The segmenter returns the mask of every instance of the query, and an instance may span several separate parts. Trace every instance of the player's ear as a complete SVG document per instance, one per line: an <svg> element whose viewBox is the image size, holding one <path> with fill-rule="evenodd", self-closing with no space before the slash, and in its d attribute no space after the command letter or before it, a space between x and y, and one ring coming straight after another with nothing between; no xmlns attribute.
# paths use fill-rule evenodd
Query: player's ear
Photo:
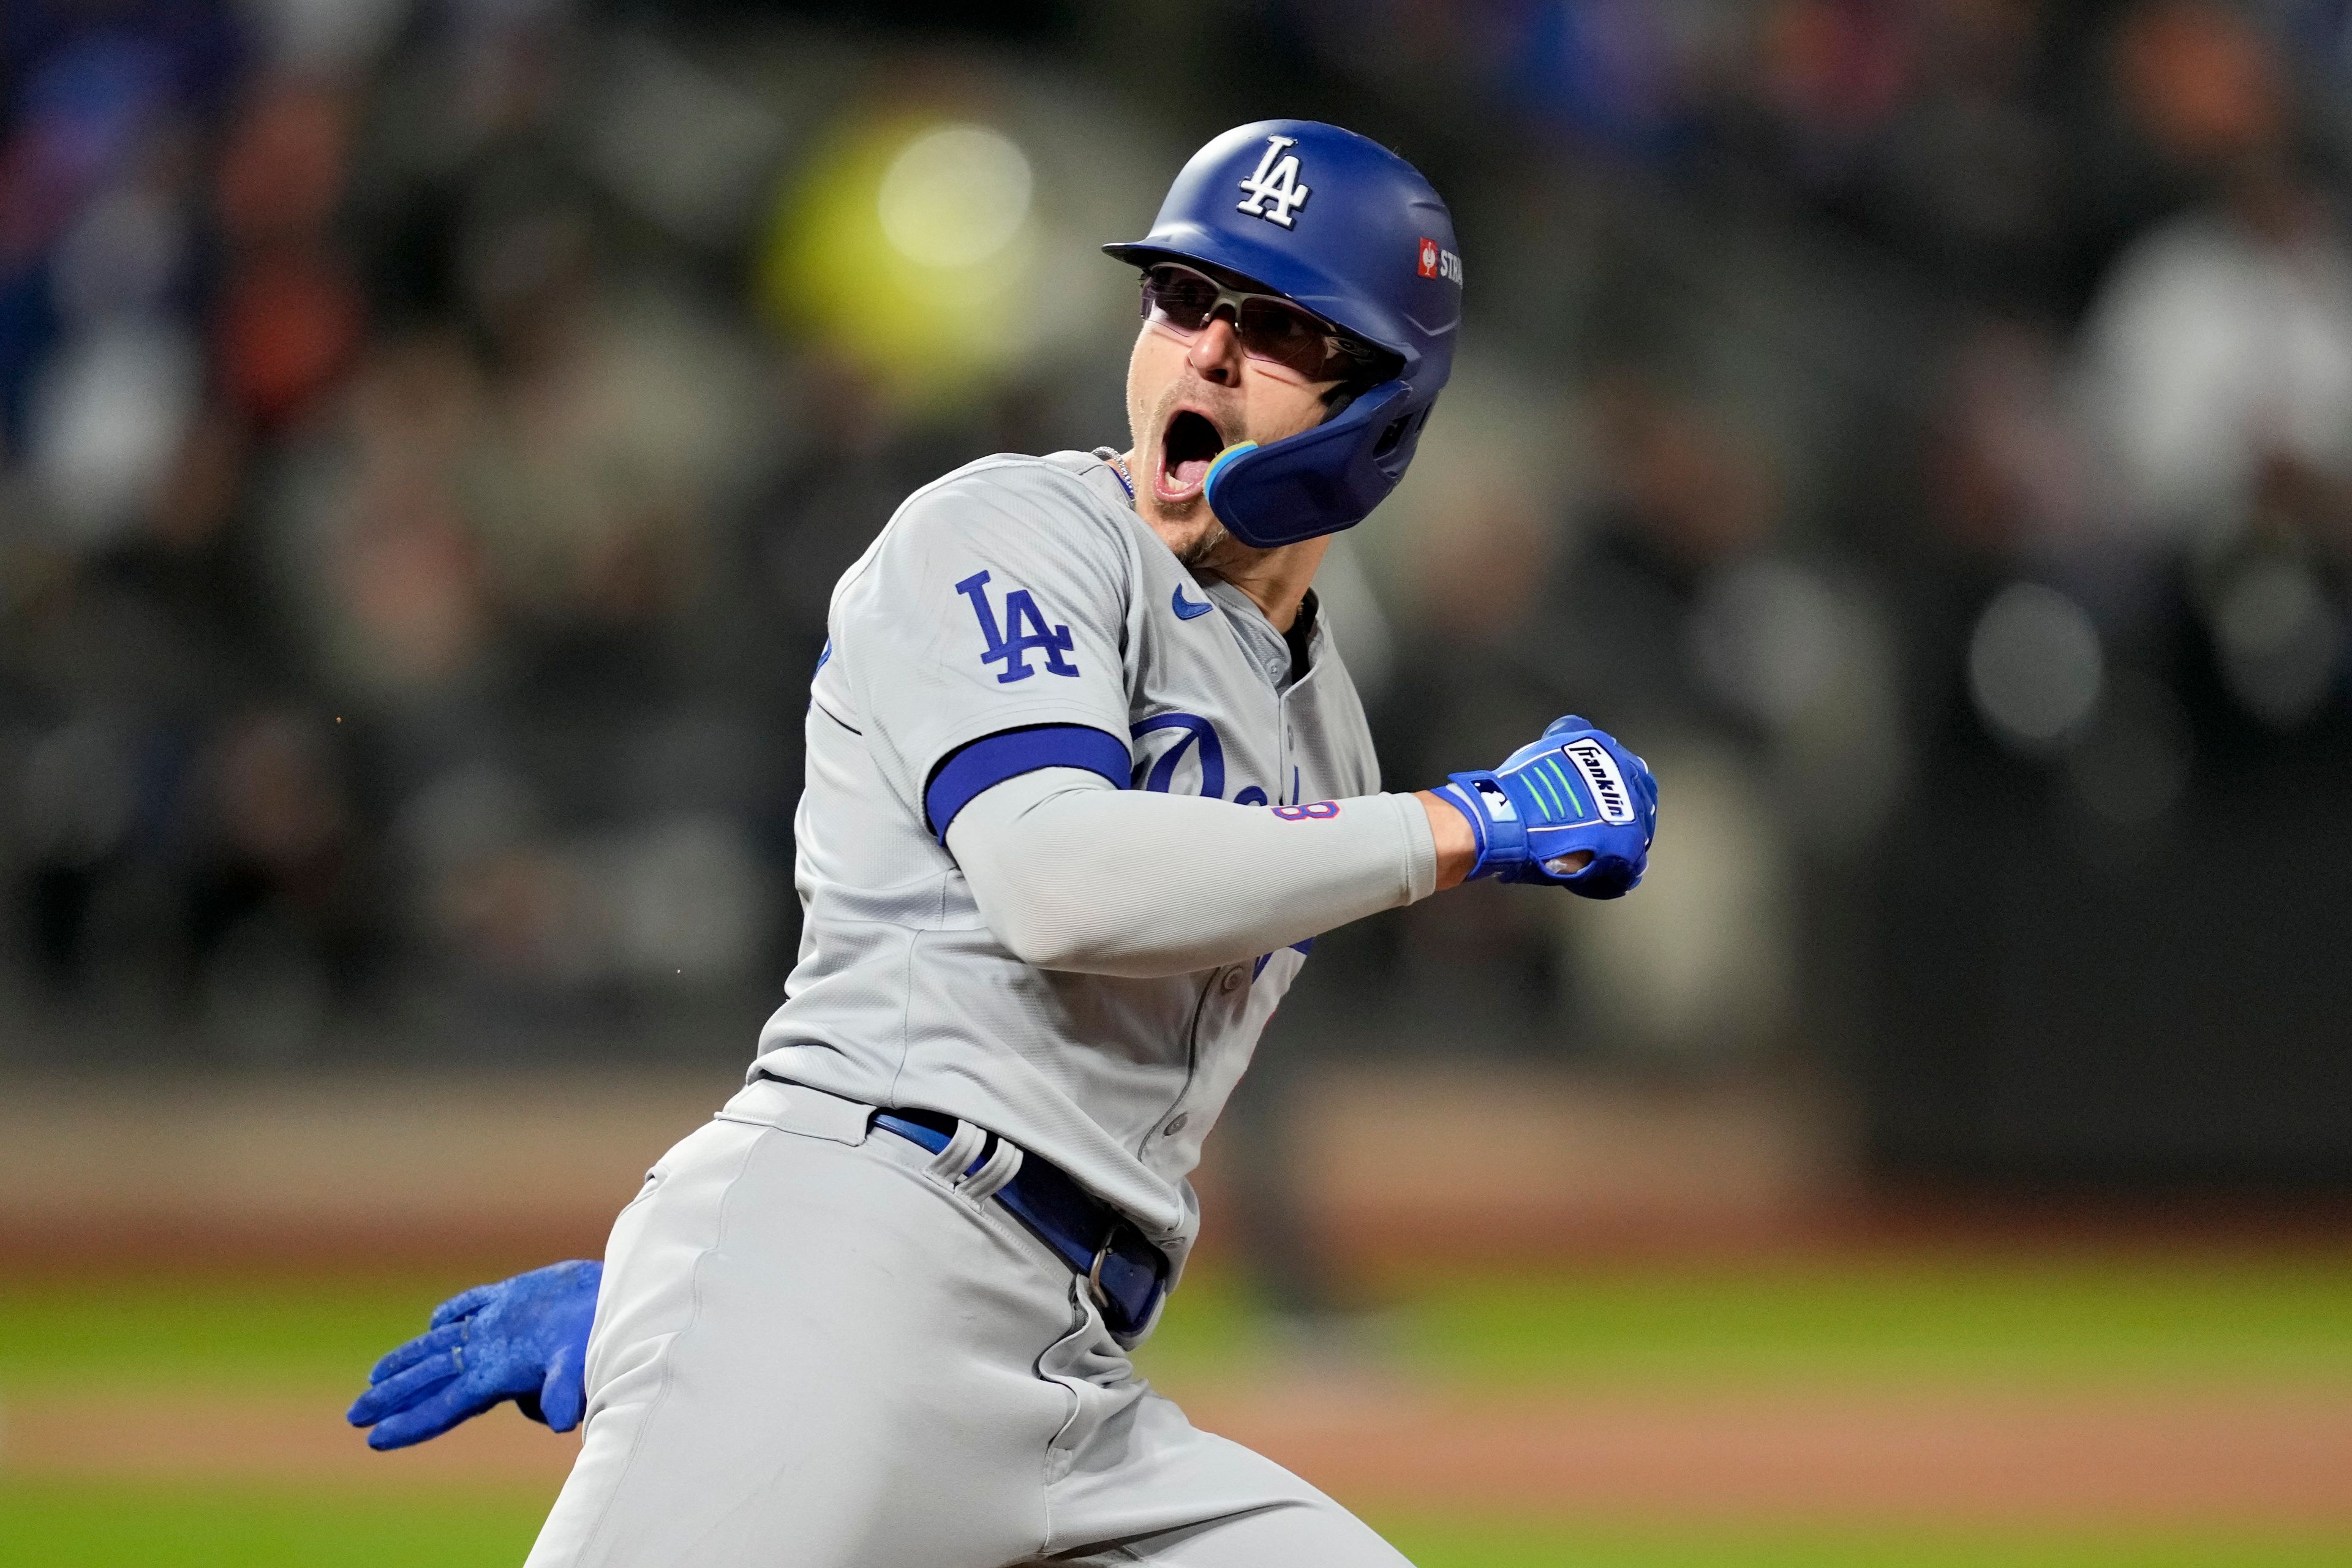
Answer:
<svg viewBox="0 0 2352 1568"><path fill-rule="evenodd" d="M1321 395L1325 408L1323 421L1327 423L1345 411L1357 398L1396 374L1396 365L1390 361L1360 369L1355 374L1336 383Z"/></svg>
<svg viewBox="0 0 2352 1568"><path fill-rule="evenodd" d="M1336 384L1322 395L1324 412L1320 423L1327 424L1342 414L1362 395L1379 384L1379 379L1360 375Z"/></svg>

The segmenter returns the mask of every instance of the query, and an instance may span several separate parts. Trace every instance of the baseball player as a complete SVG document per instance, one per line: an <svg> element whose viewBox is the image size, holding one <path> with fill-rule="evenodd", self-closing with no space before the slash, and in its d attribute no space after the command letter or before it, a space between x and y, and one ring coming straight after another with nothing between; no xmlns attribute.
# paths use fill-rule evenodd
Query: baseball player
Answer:
<svg viewBox="0 0 2352 1568"><path fill-rule="evenodd" d="M1501 764L1416 794L1383 794L1362 710L1309 584L1332 534L1359 521L1399 480L1451 366L1463 275L1448 210L1415 169L1372 142L1323 123L1267 121L1220 135L1184 166L1146 237L1106 248L1141 270L1141 323L1128 373L1129 449L984 458L916 492L836 586L806 717L807 777L795 824L804 931L798 962L741 1093L664 1157L615 1223L604 1263L567 1262L462 1294L381 1364L350 1415L381 1448L423 1440L507 1397L559 1430L585 1420L581 1453L529 1560L533 1568L994 1568L1032 1562L1350 1568L1403 1560L1333 1501L1265 1458L1194 1427L1129 1364L1181 1270L1200 1217L1186 1173L1318 932L1484 875L1614 898L1640 880L1655 817L1649 769L1610 736L1570 716Z"/></svg>

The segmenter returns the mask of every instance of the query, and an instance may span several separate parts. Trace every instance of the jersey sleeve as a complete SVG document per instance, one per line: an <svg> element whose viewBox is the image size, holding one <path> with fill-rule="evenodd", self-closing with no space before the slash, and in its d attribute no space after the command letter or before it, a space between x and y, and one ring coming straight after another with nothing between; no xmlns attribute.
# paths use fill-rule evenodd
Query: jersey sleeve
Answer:
<svg viewBox="0 0 2352 1568"><path fill-rule="evenodd" d="M966 803L1003 780L1046 767L1079 767L1125 789L1130 782L1126 654L1129 562L1115 520L1100 516L1070 479L1038 467L984 468L953 475L911 498L835 596L832 644L877 763L938 839Z"/></svg>
<svg viewBox="0 0 2352 1568"><path fill-rule="evenodd" d="M1436 888L1437 852L1427 813L1412 795L1382 795L1270 808L1147 790L1112 790L1079 773L1044 771L1005 783L970 804L948 840L989 928L1016 957L1042 968L1146 978L1182 973L1274 952L1371 913L1427 898Z"/></svg>

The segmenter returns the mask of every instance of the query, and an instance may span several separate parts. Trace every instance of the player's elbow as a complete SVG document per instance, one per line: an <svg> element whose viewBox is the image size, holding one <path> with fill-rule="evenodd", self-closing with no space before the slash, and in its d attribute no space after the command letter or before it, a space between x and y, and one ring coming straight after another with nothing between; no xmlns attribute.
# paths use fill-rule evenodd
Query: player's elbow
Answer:
<svg viewBox="0 0 2352 1568"><path fill-rule="evenodd" d="M989 910L987 922L992 934L1012 955L1024 963L1042 968L1058 968L1067 962L1071 945L1065 935L1024 912L1018 914Z"/></svg>
<svg viewBox="0 0 2352 1568"><path fill-rule="evenodd" d="M1007 948L1024 963L1037 969L1124 979L1150 980L1185 974L1220 962L1213 954L1205 954L1192 945L1167 942L1163 937L1130 929L1107 929L1098 925L1074 925L1053 931L1025 933L1024 942L1006 941Z"/></svg>
<svg viewBox="0 0 2352 1568"><path fill-rule="evenodd" d="M1007 900L1003 907L982 910L992 932L1015 958L1040 969L1088 972L1100 954L1077 912L1049 893Z"/></svg>
<svg viewBox="0 0 2352 1568"><path fill-rule="evenodd" d="M1050 885L1034 874L1035 864L1018 855L967 853L962 868L978 910L992 935L1018 961L1042 968L1066 967L1077 943Z"/></svg>
<svg viewBox="0 0 2352 1568"><path fill-rule="evenodd" d="M1039 833L1034 822L1017 822L982 838L951 832L951 844L962 852L962 868L978 910L992 935L1015 959L1040 969L1092 972L1104 931L1104 900L1096 888L1098 870L1057 837Z"/></svg>
<svg viewBox="0 0 2352 1568"><path fill-rule="evenodd" d="M1182 956L1160 952L1133 913L1103 907L1107 900L1081 899L1060 890L1029 889L1026 896L997 900L982 900L982 912L992 934L1012 955L1025 964L1043 970L1129 978L1152 978L1186 972L1199 965Z"/></svg>
<svg viewBox="0 0 2352 1568"><path fill-rule="evenodd" d="M1048 814L1033 812L1005 831L971 837L951 829L950 845L961 852L962 869L980 913L990 931L1013 957L1037 969L1132 978L1160 977L1198 967L1181 955L1167 952L1164 911L1136 896L1131 876L1116 848L1072 832Z"/></svg>
<svg viewBox="0 0 2352 1568"><path fill-rule="evenodd" d="M1006 946L1021 962L1041 970L1082 973L1102 973L1098 959L1085 944L1066 939L1048 939L1034 941L1007 941Z"/></svg>

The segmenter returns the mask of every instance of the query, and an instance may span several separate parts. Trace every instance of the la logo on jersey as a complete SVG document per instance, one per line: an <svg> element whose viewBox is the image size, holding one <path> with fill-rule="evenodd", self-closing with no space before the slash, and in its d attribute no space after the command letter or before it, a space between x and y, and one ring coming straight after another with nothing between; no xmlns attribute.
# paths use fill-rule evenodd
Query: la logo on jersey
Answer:
<svg viewBox="0 0 2352 1568"><path fill-rule="evenodd" d="M1267 146L1252 175L1240 182L1240 187L1250 195L1236 206L1239 212L1265 219L1286 228L1294 227L1293 211L1304 205L1311 193L1310 188L1298 183L1300 170L1298 155L1283 151L1296 144L1295 138L1269 135Z"/></svg>
<svg viewBox="0 0 2352 1568"><path fill-rule="evenodd" d="M1635 812L1616 765L1605 748L1591 739L1568 742L1561 750L1588 783L1603 821L1612 825L1626 825L1635 820Z"/></svg>
<svg viewBox="0 0 2352 1568"><path fill-rule="evenodd" d="M980 658L983 664L1001 661L1005 668L995 677L999 684L1024 680L1035 673L1024 656L1031 651L1045 653L1046 672L1058 676L1076 677L1081 672L1063 657L1074 648L1074 637L1066 625L1048 627L1029 590L1015 587L1004 595L1003 628L984 590L992 576L985 569L953 584L956 592L970 598L986 645Z"/></svg>

